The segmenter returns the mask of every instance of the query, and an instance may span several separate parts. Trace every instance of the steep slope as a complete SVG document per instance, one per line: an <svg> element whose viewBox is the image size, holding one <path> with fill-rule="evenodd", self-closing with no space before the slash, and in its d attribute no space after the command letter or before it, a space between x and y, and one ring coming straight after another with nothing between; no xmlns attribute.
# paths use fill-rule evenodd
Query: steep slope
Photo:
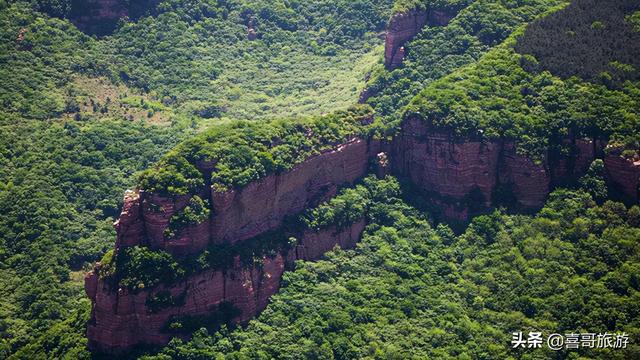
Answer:
<svg viewBox="0 0 640 360"><path fill-rule="evenodd" d="M167 1L158 6L157 14L127 23L99 43L100 53L95 59L117 77L136 86L155 92L162 101L190 113L209 118L256 119L317 115L348 107L356 101L367 69L376 62L381 42L375 34L382 30L391 6L391 0L287 2L269 0L257 1Z"/></svg>
<svg viewBox="0 0 640 360"><path fill-rule="evenodd" d="M92 347L115 352L143 342L163 344L173 336L188 336L199 328L246 321L264 308L281 283L304 290L266 310L267 324L209 338L200 332L188 346L175 339L164 352L168 356L243 354L254 357L307 356L347 358L370 356L488 357L488 348L502 356L527 357L494 345L508 343L502 335L534 325L546 331L578 331L592 324L595 331L630 331L636 344L638 208L609 203L597 207L586 193L558 192L536 218L495 214L475 219L464 236L457 237L444 225L435 234L423 216L397 199L400 193L394 179L346 190L329 202L311 210L370 172L407 178L416 191L404 195L417 202L424 196L431 207L463 223L492 206L506 205L515 210L537 210L555 186L581 184L601 202L610 194L634 204L638 198L638 69L637 42L637 4L632 1L580 1L514 32L559 1L404 1L389 26L386 62L397 69L376 71L369 88L377 119L366 106L309 121L229 122L181 144L140 176L136 192L128 193L116 226L117 243L84 283L94 309L79 297L79 269L112 245L113 233L108 224L120 209L120 191L133 183L130 174L145 167L200 124L224 117L259 118L322 113L351 105L360 89L360 71L383 56L375 33L387 17L390 2L163 1L153 15L117 28L114 34L98 40L81 34L68 22L35 14L26 2L0 2L3 44L0 94L3 106L0 151L0 263L2 296L0 356L19 358L89 357L83 332L87 316ZM319 283L307 273L282 274L297 259L316 259L336 244L352 248L366 224L365 235L378 237L369 253L321 271L319 288L310 290L286 277ZM636 347L620 353L584 351L584 356L637 356ZM355 304L347 314L330 298L340 294ZM587 50L580 43L598 49L598 55L580 71ZM303 297L307 291L325 300L321 305ZM406 335L427 332L432 343ZM380 300L374 311L365 307L366 299ZM405 240L414 234L418 240L409 252ZM358 275L376 286L361 288ZM108 76L110 81L87 78L97 74ZM472 340L489 333L486 342ZM303 316L320 308L320 315ZM560 57L571 59L564 68ZM428 26L418 35L423 20Z"/></svg>
<svg viewBox="0 0 640 360"><path fill-rule="evenodd" d="M156 168L143 173L140 180L140 192L127 197L122 215L116 225L118 233L115 252L108 261L103 261L86 280L86 289L94 304L88 334L92 347L110 352L117 352L141 343L166 343L172 334L165 328L174 316L201 317L225 302L239 311L232 319L245 322L266 306L267 298L277 290L280 277L286 265L298 259L316 259L337 244L353 246L364 224L348 224L346 229L331 228L318 232L295 228L289 219L334 196L339 186L353 183L367 173L370 159L379 151L379 141L367 141L366 134L372 115L370 108L363 106L333 115L301 122L289 121L270 124L240 123L221 128L214 128L183 144L163 159ZM156 315L149 308L148 299L166 291L182 299ZM250 259L263 257L262 267L253 268L233 261L235 251L248 254ZM205 260L229 265L219 269L212 265L199 266L203 255ZM154 259L178 259L180 270ZM294 249L283 245L292 235L299 239ZM141 281L128 280L128 274L144 274ZM135 271L126 270L131 262L143 264ZM130 256L130 248L148 249ZM167 273L153 271L160 268L174 269ZM247 286L246 279L251 279L252 286Z"/></svg>
<svg viewBox="0 0 640 360"><path fill-rule="evenodd" d="M405 110L404 119L418 119L428 128L446 131L451 141L468 138L494 143L515 142L518 154L527 156L548 174L543 182L532 179L533 183L567 184L563 175L572 173L565 165L583 167L594 157L605 157L610 177L614 176L625 201L636 202L638 198L637 155L639 129L635 120L640 116L637 75L639 70L631 64L621 65L620 61L633 57L636 50L634 46L625 47L609 39L604 31L599 37L592 34L593 18L601 18L604 26L614 26L624 22L625 17L638 10L639 5L631 1L615 1L594 8L589 1L577 1L552 16L533 23L526 31L520 31L503 44L491 51L476 64L462 69L424 89ZM576 44L584 43L583 38L589 38L592 45L597 44L597 51L609 55L608 66L612 68L624 67L629 70L616 73L617 81L603 73L605 84L576 77L563 78L546 70L543 65L559 61L554 57L563 58L563 53L537 52L549 46L542 41L554 40L569 30L567 26L576 30ZM610 35L618 37L623 36L622 43L634 44L640 35L627 24L624 31ZM565 155L585 153L585 158L566 163ZM582 65L571 61L566 67L570 73ZM518 54L521 49L530 49L533 53ZM538 25L554 20L554 26ZM544 26L545 32L541 33L540 26ZM598 14L608 14L605 19Z"/></svg>
<svg viewBox="0 0 640 360"><path fill-rule="evenodd" d="M403 66L386 69L381 66L374 68L367 84L365 96L360 98L374 107L379 115L389 121L397 117L401 108L431 82L449 74L461 67L475 62L486 52L506 39L517 27L529 22L552 7L567 1L553 0L505 1L501 0L427 0L423 1L398 1L395 6L395 15L389 26L394 27L393 19L402 19L411 14L418 13L429 19L425 27L419 28L408 37L401 37L403 44L388 44L387 49L403 48ZM393 60L387 55L386 59L388 64ZM408 38L413 38L405 43Z"/></svg>
<svg viewBox="0 0 640 360"><path fill-rule="evenodd" d="M192 121L181 117L165 107L158 107L148 95L104 79L88 78L86 55L95 43L66 21L49 18L35 12L25 2L1 2L0 7L0 104L0 284L0 358L6 358L25 348L32 348L22 358L46 357L45 350L52 358L66 354L79 358L89 356L83 331L91 304L83 297L82 276L85 267L99 259L106 250L112 247L115 233L111 225L122 203L121 192L132 184L132 173L146 168L183 138L192 134ZM48 340L47 346L43 345L42 337ZM155 114L148 116L152 106Z"/></svg>

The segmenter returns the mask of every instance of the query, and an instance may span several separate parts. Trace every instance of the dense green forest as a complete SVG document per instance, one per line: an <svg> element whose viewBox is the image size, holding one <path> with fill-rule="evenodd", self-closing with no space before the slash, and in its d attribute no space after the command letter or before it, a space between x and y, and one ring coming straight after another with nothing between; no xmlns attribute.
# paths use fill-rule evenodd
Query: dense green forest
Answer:
<svg viewBox="0 0 640 360"><path fill-rule="evenodd" d="M175 194L182 195L195 191L209 181L216 190L221 192L234 187L240 188L269 174L289 170L309 157L357 136L366 135L373 127L368 126L373 117L372 109L366 105L355 105L347 110L316 118L283 120L266 122L235 122L228 125L216 126L181 144L166 155L153 167L140 174L138 184L139 188L163 194ZM217 167L212 173L210 179L204 179L202 173L195 167L198 161L215 162Z"/></svg>
<svg viewBox="0 0 640 360"><path fill-rule="evenodd" d="M268 2L163 1L136 22L119 24L112 35L98 38L80 32L68 19L73 11L70 1L0 1L0 104L0 248L0 359L12 354L20 358L88 355L83 332L89 309L82 288L82 277L87 267L113 246L114 232L111 223L118 214L123 191L133 186L135 173L148 167L177 143L211 122L223 122L222 117L270 119L286 113L289 118L319 114L354 104L366 68L378 58L373 54L382 42L372 34L383 29L391 6L390 1L330 2L299 3L296 8ZM259 37L253 42L247 39L247 22L256 28Z"/></svg>
<svg viewBox="0 0 640 360"><path fill-rule="evenodd" d="M44 17L34 12L28 3L20 1L2 2L3 16L2 30L5 62L1 74L7 85L1 94L3 103L29 117L44 118L65 113L65 93L70 76L75 73L106 76L116 82L122 82L143 90L163 105L175 107L185 114L208 118L230 117L236 119L273 118L325 113L352 105L357 98L366 69L378 60L377 54L382 41L375 34L382 30L390 13L391 1L333 1L297 2L290 4L268 1L166 1L161 2L154 11L155 16L142 17L138 21L123 23L110 35L97 40L80 32L68 21ZM248 28L254 29L257 37L253 42L248 39ZM38 99L35 104L25 101L24 97Z"/></svg>
<svg viewBox="0 0 640 360"><path fill-rule="evenodd" d="M115 63L120 76L139 87L154 91L163 101L207 117L226 116L237 119L289 117L312 113L326 113L338 108L345 108L356 100L367 68L378 59L375 54L381 41L374 34L382 30L389 14L390 1L363 1L316 1L312 2L248 1L198 1L196 5L189 1L164 1L159 7L159 14L121 27L108 39L100 43L100 52L109 54ZM257 40L248 41L247 26L255 29ZM166 63L171 63L170 68L162 65Z"/></svg>
<svg viewBox="0 0 640 360"><path fill-rule="evenodd" d="M283 233L270 233L239 246L214 246L198 256L177 261L168 254L135 247L113 257L113 222L120 212L123 190L137 186L165 194L185 194L210 180L219 190L243 186L267 174L287 170L307 157L355 135L391 135L404 118L416 117L463 138L517 138L520 151L537 160L549 146L563 152L558 140L568 136L606 139L627 158L640 159L640 3L632 0L354 0L168 0L128 2L131 17L106 26L98 35L80 31L71 21L82 11L82 2L71 0L0 0L0 358L23 359L91 358L85 333L90 307L82 288L82 275L102 257L104 273L130 288L177 281L190 272L229 265L218 254L237 255L246 260L291 245ZM245 327L204 326L189 340L175 339L165 348L139 350L129 355L149 359L262 359L551 358L640 359L640 208L609 201L600 161L596 161L578 189L558 189L537 215L510 214L501 209L474 219L461 234L433 222L417 194L398 179L369 177L332 200L300 215L292 226L316 229L366 218L369 226L355 250L335 250L320 262L298 262L264 312ZM458 14L447 26L427 27L406 45L407 55L401 67L388 71L382 64L384 24L393 13L415 8L444 10ZM513 331L572 332L627 332L631 344L626 350L512 350L508 342ZM196 197L171 221L169 233L208 217L206 201ZM222 160L209 180L194 168L197 160ZM353 106L365 84L374 95L365 105ZM159 298L149 300L160 307L174 299Z"/></svg>
<svg viewBox="0 0 640 360"><path fill-rule="evenodd" d="M57 346L77 346L86 342L81 330L88 314L88 304L82 292L82 279L85 267L99 258L113 245L114 233L111 223L118 214L123 190L132 186L132 174L149 166L183 137L192 133L197 122L163 107L146 94L102 78L89 78L96 74L87 55L96 40L82 34L69 22L37 14L25 3L0 2L0 34L2 38L0 54L0 103L0 221L0 357L4 358L25 346L47 351L37 341L44 338ZM42 334L59 331L67 339L57 342L55 337ZM70 325L78 337L67 336Z"/></svg>

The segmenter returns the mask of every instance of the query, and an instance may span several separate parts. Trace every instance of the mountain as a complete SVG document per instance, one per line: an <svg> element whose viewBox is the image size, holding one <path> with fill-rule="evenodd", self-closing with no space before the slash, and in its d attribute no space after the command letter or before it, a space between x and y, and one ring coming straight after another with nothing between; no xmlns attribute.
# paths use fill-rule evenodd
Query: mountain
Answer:
<svg viewBox="0 0 640 360"><path fill-rule="evenodd" d="M0 353L9 358L325 358L637 358L638 324L640 206L638 19L640 5L630 0L520 1L483 0L254 2L165 0L155 3L91 2L80 17L77 2L17 1L3 4L2 33L6 41L1 77L11 87L2 87L3 123L1 189L0 260L4 288ZM606 333L628 337L625 348L516 349L509 342L517 331L551 333ZM108 22L99 31L82 24ZM82 297L80 280L83 273L87 299ZM114 232L106 224L116 218Z"/></svg>

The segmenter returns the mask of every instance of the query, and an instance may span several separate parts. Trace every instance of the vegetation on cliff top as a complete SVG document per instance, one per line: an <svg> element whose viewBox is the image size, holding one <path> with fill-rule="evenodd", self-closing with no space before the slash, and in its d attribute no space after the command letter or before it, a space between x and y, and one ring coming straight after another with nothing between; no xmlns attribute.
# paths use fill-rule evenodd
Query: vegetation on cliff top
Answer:
<svg viewBox="0 0 640 360"><path fill-rule="evenodd" d="M393 7L393 13L404 13L416 9L426 10L433 9L455 11L460 9L472 2L474 0L395 0Z"/></svg>
<svg viewBox="0 0 640 360"><path fill-rule="evenodd" d="M640 6L637 2L623 0L600 3L595 7L589 0L580 0L559 11L558 15L537 21L524 31L519 31L506 42L495 48L473 65L461 69L425 88L405 110L404 117L419 116L435 127L446 129L460 136L495 138L505 137L518 140L519 151L535 159L543 156L545 149L559 145L562 139L569 137L611 140L637 150L640 130L640 83L637 79L640 70L636 65L623 63L633 57L637 57L635 45L624 46L640 39L640 35L629 30L608 32L592 28L593 19L602 19L603 26L625 28L620 23L624 21L625 15L631 13ZM576 47L582 50L573 52L575 57L567 59L563 73L555 74L553 66L566 58L559 49L564 42L553 42L557 36L562 37L574 28ZM601 55L594 55L591 63L582 55L586 51L594 51ZM551 52L543 49L558 46L558 51ZM609 36L624 37L615 40ZM521 55L515 50L528 52ZM573 75L585 75L586 79Z"/></svg>
<svg viewBox="0 0 640 360"><path fill-rule="evenodd" d="M146 170L139 176L138 187L147 191L163 194L184 194L194 191L205 184L204 174L197 169L198 162L213 164L214 168L211 177L211 182L216 191L223 191L235 187L241 187L272 173L286 171L311 156L357 136L366 134L373 119L373 113L371 107L364 105L358 105L345 110L321 117L293 120L282 120L267 122L235 122L220 126L213 127L181 144L162 158L156 166Z"/></svg>
<svg viewBox="0 0 640 360"><path fill-rule="evenodd" d="M90 307L82 292L82 268L114 244L111 223L120 206L122 191L133 183L132 176L203 123L229 117L260 119L319 114L348 107L356 98L365 69L379 59L381 40L375 36L390 14L391 1L212 1L163 0L151 16L134 23L123 21L112 35L99 39L84 35L65 19L53 19L32 10L32 3L56 16L65 17L69 0L0 1L0 239L0 358L90 358L84 333ZM365 214L371 222L362 246L354 251L334 253L327 262L301 264L298 271L285 275L285 287L266 312L247 328L208 336L199 332L189 344L175 339L158 358L324 356L332 358L375 357L530 357L538 354L510 352L507 345L511 331L627 331L633 345L623 352L592 350L580 356L638 358L638 254L640 210L609 202L597 207L585 192L557 191L540 215L526 217L497 213L476 219L464 234L456 237L444 224L433 230L422 213L397 200L397 186L388 181L380 199L373 199L358 187L305 215L303 225L315 229L334 224L342 227ZM579 136L610 137L623 148L638 149L638 10L634 1L582 1L531 26L469 69L455 70L474 61L522 25L563 0L477 1L473 1L446 27L426 29L409 45L404 67L391 72L376 70L369 86L379 94L369 101L387 122L425 85L450 73L455 74L424 90L409 109L442 126L459 125L462 134L487 136L522 136L522 149L533 157L558 137L574 132ZM372 130L360 123L372 110L363 107L318 120L276 121L260 126L246 122L222 126L176 148L158 164L159 174L143 174L140 181L163 192L184 193L205 181L194 165L197 160L219 160L212 182L220 189L241 186L268 173L282 170L352 135ZM177 259L142 248L130 248L126 286L152 285L184 275ZM281 234L267 234L240 248L210 248L185 269L223 266L236 255L249 262L291 240ZM580 182L602 202L602 179L595 177ZM203 216L196 202L193 211L175 221L176 228ZM178 300L160 296L149 301L161 307ZM429 2L433 4L468 4L453 0ZM87 78L104 75L112 84ZM587 51L598 51L592 60L583 56ZM574 353L542 354L568 358ZM258 39L248 40L250 26ZM399 1L400 7L419 2Z"/></svg>
<svg viewBox="0 0 640 360"><path fill-rule="evenodd" d="M140 24L125 24L111 36L97 38L81 33L71 22L34 11L33 4L48 5L39 9L64 18L65 1L0 1L0 231L0 358L34 358L89 357L83 329L89 307L82 288L82 270L113 246L115 236L112 224L121 207L123 190L133 187L133 174L144 169L203 124L231 114L243 117L320 114L336 108L347 108L355 99L368 64L376 61L376 47L382 41L370 35L382 27L390 9L390 1L329 2L301 3L296 11L275 1L251 2L164 1L158 17L144 18ZM246 25L240 13L247 8L255 15L259 40L248 41ZM200 88L202 71L213 67L216 75L214 87ZM275 29L277 18L297 23L297 29ZM304 34L312 26L317 44ZM179 74L156 72L171 69L173 63ZM204 11L215 5L215 16Z"/></svg>

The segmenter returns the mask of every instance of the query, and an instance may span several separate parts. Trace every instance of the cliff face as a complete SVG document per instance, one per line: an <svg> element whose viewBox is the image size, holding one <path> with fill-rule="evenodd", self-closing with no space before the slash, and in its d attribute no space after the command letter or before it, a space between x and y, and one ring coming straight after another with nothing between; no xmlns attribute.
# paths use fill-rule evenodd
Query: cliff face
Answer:
<svg viewBox="0 0 640 360"><path fill-rule="evenodd" d="M335 196L339 186L352 183L367 173L370 159L379 153L380 141L367 141L355 138L332 149L311 157L284 173L269 175L242 188L221 192L214 191L212 187L200 189L196 194L210 203L210 216L203 222L183 228L174 236L166 237L172 218L188 205L192 195L169 197L143 191L126 193L122 213L115 225L117 233L116 250L137 245L164 250L178 256L200 252L209 244L236 243L281 227L288 216L297 214ZM193 316L209 314L223 303L229 303L240 312L232 321L243 322L254 316L266 306L269 297L276 292L284 269L298 259L316 260L336 245L347 248L354 246L364 228L364 220L344 229L329 228L318 232L307 231L296 236L299 240L298 244L286 253L264 258L261 266L245 266L237 258L233 267L224 271L205 271L169 287L160 286L134 293L124 288L117 288L97 275L99 267L85 278L85 289L93 303L92 317L87 332L91 347L107 352L117 352L142 343L163 344L174 335L165 328L174 316ZM150 308L147 300L160 292L169 293L173 299L181 299L179 303L159 310ZM201 164L197 166L207 175L216 164Z"/></svg>
<svg viewBox="0 0 640 360"><path fill-rule="evenodd" d="M251 184L241 190L222 193L212 193L214 217L211 226L212 238L214 242L238 242L279 227L287 216L299 213L306 208L311 207L334 197L339 186L346 183L352 183L357 179L365 175L368 169L369 159L377 150L376 143L367 144L365 140L355 139L332 150L310 158L303 163L296 166L290 171L277 175L272 175Z"/></svg>
<svg viewBox="0 0 640 360"><path fill-rule="evenodd" d="M387 31L385 39L385 51L384 55L385 61L385 66L390 69L400 65L404 56L404 51L403 47L404 43L415 36L424 27L427 22L428 14L423 10L415 9L405 13L398 13L392 16L387 26Z"/></svg>
<svg viewBox="0 0 640 360"><path fill-rule="evenodd" d="M517 153L517 145L512 141L493 142L463 141L447 133L430 131L424 123L416 118L405 122L399 135L393 141L390 152L392 166L396 174L409 178L414 185L433 200L448 218L467 220L469 215L503 199L510 202L515 202L516 207L526 210L540 208L554 185L572 183L585 173L596 156L596 146L585 140L577 140L569 145L573 152L567 156L545 156L539 164Z"/></svg>
<svg viewBox="0 0 640 360"><path fill-rule="evenodd" d="M637 203L639 199L640 179L640 161L634 161L626 159L615 153L606 156L604 160L605 166L607 173L608 181L619 191L619 195L627 202L632 203Z"/></svg>
<svg viewBox="0 0 640 360"><path fill-rule="evenodd" d="M370 167L380 176L391 174L409 179L447 219L468 220L470 216L495 204L510 203L523 210L540 208L553 187L572 183L585 173L592 161L603 153L604 144L578 139L567 140L568 154L560 155L550 151L537 163L518 153L515 141L479 141L458 139L447 133L430 129L420 119L409 119L403 123L399 133L392 141L382 144L375 140L354 139L332 149L311 157L287 172L268 176L239 189L217 192L208 187L200 189L196 195L209 201L210 216L199 224L187 226L168 239L166 233L172 217L188 204L192 195L167 197L143 191L126 193L121 217L115 224L117 235L116 249L138 245L165 250L176 256L201 252L208 244L237 243L283 226L287 218L333 197L340 185L352 183L366 174ZM115 353L140 343L163 344L173 335L164 328L177 316L205 315L214 312L220 304L229 303L241 311L232 320L243 323L264 309L270 296L277 291L283 271L297 259L314 260L336 245L346 248L354 246L365 226L364 220L343 229L330 228L317 232L307 231L297 235L298 244L285 252L263 258L262 265L244 265L236 258L232 267L225 270L206 270L170 286L159 286L134 293L122 288L115 288L92 272L86 277L85 288L94 305L88 330L88 337L93 348ZM605 159L609 183L616 187L628 198L637 203L640 165L610 153ZM147 300L161 292L181 301L159 309L151 307ZM216 164L201 163L197 167L207 175Z"/></svg>
<svg viewBox="0 0 640 360"><path fill-rule="evenodd" d="M416 9L407 12L394 14L388 22L385 37L385 44L384 61L385 67L389 70L395 69L401 65L405 56L405 49L404 44L418 34L425 25L434 26L446 26L456 14L456 11L447 10L449 11L433 9L428 10ZM376 91L367 87L360 92L358 103L364 104L370 97L376 96Z"/></svg>
<svg viewBox="0 0 640 360"><path fill-rule="evenodd" d="M234 189L224 192L202 189L198 195L211 201L211 210L209 219L196 225L190 225L180 230L175 237L167 238L165 232L173 216L189 202L190 195L167 197L156 194L141 192L137 194L131 193L126 196L122 214L116 225L118 232L117 247L128 246L145 245L155 249L165 250L175 255L181 255L199 252L211 243L236 243L280 227L287 216L297 214L306 209L334 197L339 186L352 183L366 174L369 164L369 158L378 152L379 142L354 139L333 149L312 157L287 172L270 175L262 179L251 183L241 189Z"/></svg>
<svg viewBox="0 0 640 360"><path fill-rule="evenodd" d="M434 26L443 26L448 24L455 14L446 11L433 9L428 10L414 9L407 12L394 14L388 23L385 41L385 51L384 55L385 61L385 65L389 70L400 66L404 58L405 53L404 44L418 34L425 25Z"/></svg>
<svg viewBox="0 0 640 360"><path fill-rule="evenodd" d="M231 304L241 312L232 321L244 322L250 319L267 306L269 297L276 293L284 270L292 265L295 260L315 260L338 244L343 248L349 248L355 245L365 227L365 222L362 220L345 229L330 228L317 232L308 231L302 234L298 244L286 253L263 258L260 266L243 266L237 258L233 267L224 271L217 270L205 271L187 279L183 282L167 287L161 286L157 288L133 293L125 289L114 290L94 273L88 274L85 280L85 289L93 303L93 314L87 332L91 347L108 352L119 352L141 343L154 344L164 344L174 335L166 329L171 320L182 315L192 316L209 314L224 302ZM180 306L171 306L155 311L148 303L148 298L161 292L169 292L173 298L181 298Z"/></svg>

